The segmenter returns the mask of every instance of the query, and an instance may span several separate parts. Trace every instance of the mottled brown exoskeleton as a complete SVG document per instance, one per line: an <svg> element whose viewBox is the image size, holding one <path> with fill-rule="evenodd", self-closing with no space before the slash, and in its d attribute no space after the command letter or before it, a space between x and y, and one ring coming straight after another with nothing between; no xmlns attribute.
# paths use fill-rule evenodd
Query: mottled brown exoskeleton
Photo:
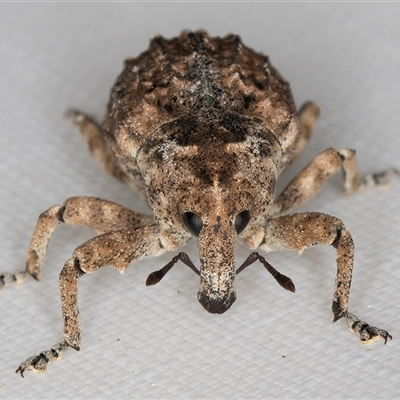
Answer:
<svg viewBox="0 0 400 400"><path fill-rule="evenodd" d="M80 320L77 302L77 289L79 277L105 266L112 266L123 272L130 264L143 258L177 250L193 237L197 237L200 260L199 271L185 253L180 253L162 269L150 275L146 284L156 284L179 259L200 275L199 302L210 313L222 313L228 310L236 299L234 284L236 274L256 260L260 260L284 288L295 291L292 281L275 270L257 253L253 252L238 270L235 265L235 247L237 239L252 249L260 248L266 252L289 249L299 252L319 243L331 245L337 250L337 272L332 308L334 321L345 317L349 328L359 333L362 343L382 336L386 342L391 337L386 331L370 326L348 311L349 292L352 276L354 248L352 237L341 220L330 215L314 212L288 214L317 193L323 183L340 169L344 170L344 191L348 193L386 184L389 171L360 178L354 151L349 149L323 151L301 171L275 200L276 183L279 175L301 152L309 140L319 113L318 105L307 101L297 113L289 85L265 56L243 45L239 36L211 37L205 32L182 32L179 37L167 40L159 36L151 40L149 49L136 58L128 59L112 91L103 128L80 112L70 110L69 115L87 140L90 150L106 171L118 179L138 188L153 212L151 216L139 214L109 201L86 197L69 198L62 206L55 206L40 215L28 252L26 270L15 274L2 274L0 280L1 285L23 281L29 274L39 280L46 247L56 225L60 222L91 227L101 234L78 247L60 272L60 284L64 330L64 341L22 363L17 370L22 375L27 368L43 373L49 361L59 358L69 346L79 351L81 344Z"/></svg>

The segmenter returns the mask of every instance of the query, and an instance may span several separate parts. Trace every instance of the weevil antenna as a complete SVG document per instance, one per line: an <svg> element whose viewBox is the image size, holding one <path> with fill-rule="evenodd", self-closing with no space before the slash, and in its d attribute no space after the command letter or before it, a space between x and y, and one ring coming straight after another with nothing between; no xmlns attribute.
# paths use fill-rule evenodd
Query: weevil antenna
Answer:
<svg viewBox="0 0 400 400"><path fill-rule="evenodd" d="M173 257L171 261L162 268L160 270L152 272L148 277L146 281L146 286L151 286L156 284L161 281L170 269L180 260L191 269L198 275L200 275L200 271L197 268L192 262L187 254L181 251L177 256Z"/></svg>
<svg viewBox="0 0 400 400"><path fill-rule="evenodd" d="M288 277L284 275L279 272L261 256L256 252L252 252L248 257L238 269L237 268L236 274L238 274L246 268L257 260L259 260L267 270L268 270L278 283L281 286L285 289L290 291L294 293L295 291L295 286L292 280Z"/></svg>

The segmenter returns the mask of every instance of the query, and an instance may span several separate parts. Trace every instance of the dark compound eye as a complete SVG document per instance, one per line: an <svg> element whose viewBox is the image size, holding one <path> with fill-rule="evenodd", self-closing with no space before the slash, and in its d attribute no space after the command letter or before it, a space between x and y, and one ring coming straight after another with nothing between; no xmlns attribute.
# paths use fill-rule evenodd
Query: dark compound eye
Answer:
<svg viewBox="0 0 400 400"><path fill-rule="evenodd" d="M187 212L182 215L182 219L185 225L188 229L193 235L198 236L202 228L203 224L201 218L197 215L193 213L189 212Z"/></svg>
<svg viewBox="0 0 400 400"><path fill-rule="evenodd" d="M235 228L238 235L246 228L248 223L249 223L250 218L250 214L249 211L246 210L237 215L235 221Z"/></svg>

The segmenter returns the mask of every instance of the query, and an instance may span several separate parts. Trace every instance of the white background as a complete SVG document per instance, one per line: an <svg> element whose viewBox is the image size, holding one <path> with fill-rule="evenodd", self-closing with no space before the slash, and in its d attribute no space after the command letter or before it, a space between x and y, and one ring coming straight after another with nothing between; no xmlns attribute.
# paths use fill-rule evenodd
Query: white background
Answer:
<svg viewBox="0 0 400 400"><path fill-rule="evenodd" d="M75 247L94 235L90 229L60 226L49 245L42 283L29 279L24 285L5 288L0 295L0 398L4 399L195 398L394 398L400 389L399 271L400 253L400 181L394 180L390 190L376 190L346 198L342 193L340 175L329 180L320 194L301 210L323 211L344 219L356 242L356 263L349 309L369 322L390 331L394 339L384 347L383 340L363 347L342 321L332 324L330 310L335 272L335 250L320 245L301 256L291 252L267 255L272 265L292 278L297 288L296 295L282 290L258 263L242 273L237 281L238 301L224 315L208 315L196 300L198 277L179 263L157 287L145 288L146 275L166 264L175 253L133 264L124 276L109 267L81 279L79 295L84 343L79 353L69 349L63 360L51 364L44 376L27 372L24 380L14 372L20 362L63 339L58 283L58 272ZM172 38L183 29L207 29L212 36L238 32L246 45L268 54L273 63L290 82L298 105L309 98L319 103L322 113L313 140L297 164L282 177L286 182L303 166L327 146L356 148L361 170L366 173L400 165L400 51L399 4L217 3L0 4L0 233L1 271L16 271L24 267L25 252L38 215L49 207L75 195L97 196L115 201L138 211L147 212L137 194L105 174L90 156L83 141L61 116L72 105L102 120L111 87L125 58L135 56L148 47L148 39L157 33ZM198 266L196 242L184 248ZM238 247L238 264L249 254L248 249Z"/></svg>

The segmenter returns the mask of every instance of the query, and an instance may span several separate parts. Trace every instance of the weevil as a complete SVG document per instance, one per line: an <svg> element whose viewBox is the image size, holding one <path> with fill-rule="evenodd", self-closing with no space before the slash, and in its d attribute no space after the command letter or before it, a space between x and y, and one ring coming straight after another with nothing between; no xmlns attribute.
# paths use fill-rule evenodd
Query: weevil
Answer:
<svg viewBox="0 0 400 400"><path fill-rule="evenodd" d="M388 173L400 174L395 168L360 178L354 150L329 148L317 156L276 196L277 181L282 171L296 159L309 141L320 110L314 102L306 102L297 112L288 83L271 64L268 57L245 46L237 35L232 34L222 38L209 36L205 31L184 32L178 37L168 40L160 36L153 38L148 49L136 58L128 59L112 90L105 119L102 127L82 112L71 110L68 115L87 141L90 151L104 169L117 179L138 189L152 211L152 215L140 214L107 200L89 197L71 197L62 205L53 206L40 215L27 253L26 269L20 272L0 275L0 285L24 281L29 275L39 281L47 244L58 223L92 227L99 235L77 247L62 269L59 278L65 338L50 349L28 359L19 366L16 372L22 375L28 369L44 373L49 362L60 358L68 347L79 350L81 346L81 332L77 296L79 277L110 265L122 272L131 264L146 257L157 256L167 251L175 251L193 238L197 239L201 267L196 267L185 253L179 253L163 268L149 275L147 285L156 284L179 259L201 277L197 300L209 313L225 313L236 300L235 283L236 275L258 259L285 289L295 292L292 280L276 270L257 252L253 252L238 269L235 264L235 247L237 239L253 250L260 249L266 252L290 249L300 253L316 244L332 245L337 250L337 272L332 306L333 320L345 319L349 328L359 334L363 343L382 337L385 342L392 337L387 331L371 326L348 311L349 293L352 278L354 246L351 234L339 218L317 212L291 213L315 195L327 179L341 169L344 173L344 192L351 193L388 184Z"/></svg>

